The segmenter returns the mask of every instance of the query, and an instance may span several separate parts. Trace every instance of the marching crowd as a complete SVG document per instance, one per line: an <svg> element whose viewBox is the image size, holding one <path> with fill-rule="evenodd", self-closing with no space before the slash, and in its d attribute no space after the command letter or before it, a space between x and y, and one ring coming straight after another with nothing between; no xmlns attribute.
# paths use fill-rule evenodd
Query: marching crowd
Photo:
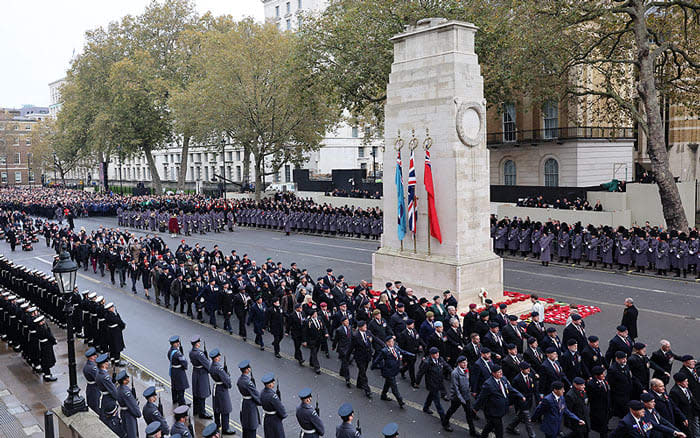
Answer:
<svg viewBox="0 0 700 438"><path fill-rule="evenodd" d="M352 365L356 366L355 386L372 398L366 370L378 370L384 381L380 399L390 401L390 390L400 408L404 407L398 376L405 377L413 388L424 382L428 393L422 410L431 415L434 406L446 431L451 430L450 419L459 410L463 408L472 437L476 435L474 411L483 411L485 423L480 436L486 438L491 431L500 438L505 431L518 435L517 425L522 424L529 438L534 437L534 420L547 436L557 436L563 415L575 436L582 437L592 430L606 438L611 417L620 417L614 436L634 436L621 429L639 424L662 435L699 436L700 384L693 356L674 354L666 340L649 358L645 344L638 342L635 307L629 299L622 323L611 336L607 350L603 352L598 337L586 335L584 320L574 312L563 332L540 322L545 310L535 296L531 321L524 322L509 313L507 305L490 303L483 310L472 304L468 313L459 316L457 300L448 291L430 300L418 297L400 282L388 283L380 293L364 282L351 286L331 269L316 279L295 264L286 267L269 259L259 265L244 254L225 254L217 247L190 246L183 240L173 252L158 235L138 237L124 230L105 228L79 232L48 222L39 222L48 247L67 248L82 269L107 275L124 287L130 279L132 293L141 290L157 303L217 327L222 320L224 329L248 340L251 325L255 343L263 350L271 334L273 355L280 356L280 345L288 335L294 345L294 356L300 365L307 363L320 374L319 354L338 353L340 374L350 388L353 384ZM216 428L228 433L228 416L232 411L228 390L234 386L221 371L220 350L212 350L204 361L198 338L192 340L193 348L187 357L180 349L180 338L174 335L168 355L176 418L186 429L188 414L183 392L191 385L195 399L192 413L206 419L205 400L213 396ZM253 434L258 427L256 408L263 406L265 436L284 436L281 411L264 401L245 377L249 361L240 364L244 385L237 385L247 408L240 410L243 429ZM296 417L307 438L320 436L324 426L310 405L310 393L302 391ZM84 326L82 334L94 344L93 359L107 369L109 359L119 364L118 347L113 354L111 341L96 340ZM129 438L129 415L122 409L119 423ZM517 412L513 422L504 427L503 420L511 404ZM76 303L77 309L98 298L85 293ZM204 371L215 384L213 392L203 381ZM116 382L128 386L128 376L121 372ZM679 373L671 374L674 360L682 363ZM265 386L274 389L274 376L267 376ZM189 364L198 376L188 379L186 371ZM359 436L351 423L345 427L354 434L338 436ZM665 387L672 379L676 383L668 393ZM117 423L113 415L107 424ZM162 421L157 433L164 433ZM450 400L446 410L442 400Z"/></svg>
<svg viewBox="0 0 700 438"><path fill-rule="evenodd" d="M503 256L508 252L511 256L534 257L540 260L545 266L558 258L559 262L571 263L579 265L583 262L595 267L600 263L605 267L639 272L656 271L656 274L666 276L669 271L674 272L676 277L686 277L690 273L700 279L700 242L697 229L692 229L687 233L653 227L648 223L641 227L636 226L629 230L621 226L616 229L606 226L595 227L590 225L584 228L580 223L570 226L565 222L554 221L543 223L520 218L504 218L500 220L491 216L491 234L493 238L495 252Z"/></svg>

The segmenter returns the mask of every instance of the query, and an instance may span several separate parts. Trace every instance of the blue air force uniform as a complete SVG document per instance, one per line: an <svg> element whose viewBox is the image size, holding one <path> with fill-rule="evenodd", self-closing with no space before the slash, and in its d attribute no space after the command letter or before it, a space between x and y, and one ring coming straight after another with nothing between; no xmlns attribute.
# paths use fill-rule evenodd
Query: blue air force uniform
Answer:
<svg viewBox="0 0 700 438"><path fill-rule="evenodd" d="M242 399L240 415L240 420L243 431L243 437L255 438L256 432L259 425L259 412L257 408L261 403L259 394L249 374L241 374L237 382L237 388L241 395ZM239 364L239 368L242 372L249 367L249 361L244 361Z"/></svg>
<svg viewBox="0 0 700 438"><path fill-rule="evenodd" d="M311 396L311 390L307 388L299 392L299 396L302 401L296 409L296 418L302 430L300 438L318 438L324 435L325 431L323 423L311 404L305 403L303 400Z"/></svg>
<svg viewBox="0 0 700 438"><path fill-rule="evenodd" d="M229 391L232 387L231 379L220 362L212 362L209 372L214 382L213 408L215 421L217 425L225 430L228 429L229 420L229 416L232 410L232 406ZM216 349L210 352L210 357L213 359L219 355L219 351Z"/></svg>
<svg viewBox="0 0 700 438"><path fill-rule="evenodd" d="M285 438L283 423L284 418L286 418L287 414L283 404L273 389L265 387L260 394L260 401L264 414L264 418L263 422L265 438ZM274 380L274 375L270 373L263 376L262 381L265 385Z"/></svg>
<svg viewBox="0 0 700 438"><path fill-rule="evenodd" d="M193 409L194 415L206 416L205 405L205 401L211 394L209 375L209 369L211 365L211 361L206 356L203 351L198 348L193 347L189 354L189 358L192 365L192 391L194 404Z"/></svg>
<svg viewBox="0 0 700 438"><path fill-rule="evenodd" d="M93 361L87 360L83 368L83 374L87 382L86 391L86 400L89 408L99 415L100 415L99 405L100 393L96 383L98 371L97 364Z"/></svg>
<svg viewBox="0 0 700 438"><path fill-rule="evenodd" d="M179 337L175 336L170 338L171 347L167 354L168 359L170 363L170 377L172 389L172 401L173 405L178 406L186 404L184 394L189 385L186 372L188 365L188 361L180 351L174 344L179 342Z"/></svg>
<svg viewBox="0 0 700 438"><path fill-rule="evenodd" d="M127 438L138 438L138 423L137 418L141 418L142 414L139 408L138 402L133 395L130 388L127 385L123 384L118 387L120 411L120 416Z"/></svg>

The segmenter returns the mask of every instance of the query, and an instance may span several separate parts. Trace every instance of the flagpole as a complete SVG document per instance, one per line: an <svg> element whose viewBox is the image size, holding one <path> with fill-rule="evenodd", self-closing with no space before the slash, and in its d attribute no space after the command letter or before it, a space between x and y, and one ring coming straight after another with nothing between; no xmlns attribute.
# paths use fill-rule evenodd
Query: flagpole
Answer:
<svg viewBox="0 0 700 438"><path fill-rule="evenodd" d="M404 144L404 140L401 138L400 134L400 130L398 130L397 137L395 141L394 147L397 152L397 156L399 155L402 148ZM401 238L400 243L400 251L404 251L403 245L403 241Z"/></svg>
<svg viewBox="0 0 700 438"><path fill-rule="evenodd" d="M427 243L428 255L431 255L431 218L429 204L427 210L428 214L428 218L427 222L428 228ZM429 128L426 128L426 138L423 143L424 150L428 152L433 142L429 134ZM425 171L424 173L424 181L425 179Z"/></svg>
<svg viewBox="0 0 700 438"><path fill-rule="evenodd" d="M417 253L417 241L416 237L417 225L417 218L418 214L417 209L418 205L417 188L417 184L414 188L414 208L412 214L412 218L414 226L414 231L412 231L413 243L413 247L414 253ZM409 148L412 158L416 148L418 147L418 140L415 136L415 129L412 129L412 137L409 143ZM415 170L415 163L414 168Z"/></svg>

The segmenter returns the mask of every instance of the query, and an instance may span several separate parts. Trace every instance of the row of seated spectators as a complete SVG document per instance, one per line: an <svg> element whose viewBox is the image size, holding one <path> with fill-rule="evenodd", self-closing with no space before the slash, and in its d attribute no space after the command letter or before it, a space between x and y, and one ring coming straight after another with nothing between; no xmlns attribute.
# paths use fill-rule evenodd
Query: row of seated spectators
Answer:
<svg viewBox="0 0 700 438"><path fill-rule="evenodd" d="M596 202L592 207L589 202L578 197L572 201L565 198L557 199L552 202L545 200L543 196L532 196L518 199L517 206L523 207L540 208L547 208L592 211L604 211L599 199Z"/></svg>

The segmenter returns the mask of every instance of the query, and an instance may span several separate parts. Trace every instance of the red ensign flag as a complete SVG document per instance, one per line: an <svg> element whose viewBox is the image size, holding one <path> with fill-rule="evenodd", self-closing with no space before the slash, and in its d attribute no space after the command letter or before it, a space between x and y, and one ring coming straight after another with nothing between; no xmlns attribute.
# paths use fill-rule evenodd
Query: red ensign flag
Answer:
<svg viewBox="0 0 700 438"><path fill-rule="evenodd" d="M426 150L425 160L424 181L425 188L428 195L428 215L430 226L430 234L441 243L442 242L440 227L435 205L435 194L434 190L430 158L430 152Z"/></svg>

